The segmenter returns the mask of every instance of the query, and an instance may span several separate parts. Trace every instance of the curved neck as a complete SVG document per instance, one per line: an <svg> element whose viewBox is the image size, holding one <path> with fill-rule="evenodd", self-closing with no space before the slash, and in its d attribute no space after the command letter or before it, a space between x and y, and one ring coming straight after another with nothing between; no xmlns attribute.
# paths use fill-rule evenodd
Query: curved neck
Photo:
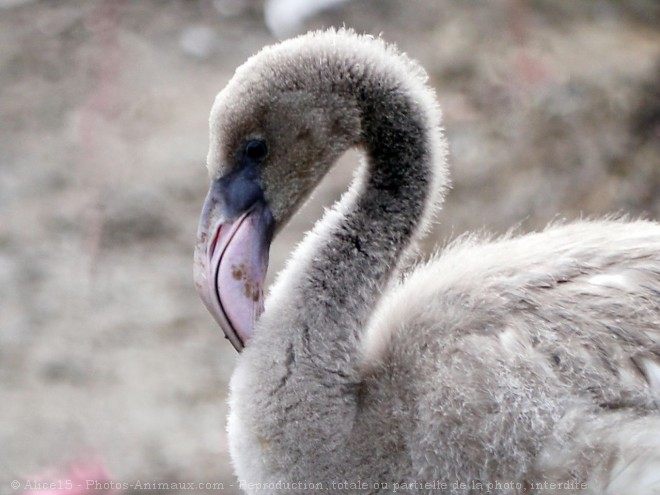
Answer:
<svg viewBox="0 0 660 495"><path fill-rule="evenodd" d="M324 217L306 237L293 254L288 266L279 276L271 291L253 339L243 352L232 382L232 417L237 418L233 429L238 438L248 431L268 460L268 471L285 473L293 478L314 472L320 480L349 475L332 471L337 467L353 465L357 470L367 459L355 461L352 456L360 442L372 442L373 438L358 426L364 390L361 385L361 338L370 317L405 252L426 224L444 184L444 149L433 97L420 81L408 85L373 77L361 79L341 95L360 115L359 134L351 139L365 150L367 161L350 190ZM247 430L240 428L241 422L245 422Z"/></svg>
<svg viewBox="0 0 660 495"><path fill-rule="evenodd" d="M340 384L355 383L358 379L359 342L364 327L403 254L418 232L430 209L430 191L434 184L435 165L431 147L439 126L423 110L421 104L399 87L389 88L373 82L361 84L354 93L361 116L361 134L358 139L367 154L366 168L357 184L324 218L293 255L295 266L290 266L282 284L277 284L271 301L274 315L263 314L281 320L269 322L268 327L280 326L282 338L290 341L289 351L297 362L306 360L313 367L330 373Z"/></svg>

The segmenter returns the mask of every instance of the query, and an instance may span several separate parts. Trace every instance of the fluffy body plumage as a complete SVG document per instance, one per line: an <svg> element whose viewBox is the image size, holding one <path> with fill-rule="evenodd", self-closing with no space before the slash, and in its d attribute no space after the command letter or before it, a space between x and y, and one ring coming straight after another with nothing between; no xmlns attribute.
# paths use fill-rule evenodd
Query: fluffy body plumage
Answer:
<svg viewBox="0 0 660 495"><path fill-rule="evenodd" d="M263 50L240 68L212 110L209 168L215 180L231 172L239 144L257 136L269 144L269 154L259 173L265 196L280 229L346 147L359 146L367 156L351 188L309 233L271 289L265 309L232 377L228 430L231 453L238 478L247 493L316 492L307 483L322 483L333 493L415 492L420 493L481 493L473 482L492 483L491 493L554 493L545 482L566 483L556 493L609 494L660 494L660 225L652 222L586 221L550 227L543 232L491 241L469 238L454 243L428 262L402 273L401 268L443 197L447 179L439 110L422 68L380 41L340 30L310 34ZM340 481L364 482L363 489L339 489Z"/></svg>

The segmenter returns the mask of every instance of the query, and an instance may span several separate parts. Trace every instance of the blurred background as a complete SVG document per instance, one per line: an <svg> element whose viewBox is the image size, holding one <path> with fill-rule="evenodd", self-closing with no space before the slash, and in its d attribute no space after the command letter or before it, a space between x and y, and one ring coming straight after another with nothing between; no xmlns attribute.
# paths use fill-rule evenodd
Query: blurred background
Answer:
<svg viewBox="0 0 660 495"><path fill-rule="evenodd" d="M236 493L225 438L226 386L237 356L198 299L192 283L192 252L199 211L208 185L205 167L208 113L214 97L241 62L265 44L314 28L344 25L391 40L426 67L443 108L454 184L427 249L469 230L503 232L516 225L522 232L541 228L550 221L619 212L660 219L660 3L654 0L556 2L551 0L274 0L265 5L263 0L0 0L0 493L15 493L9 482L96 462L104 464L108 477L120 481L224 482L225 493ZM277 271L305 230L347 186L357 156L350 152L273 246L270 274Z"/></svg>

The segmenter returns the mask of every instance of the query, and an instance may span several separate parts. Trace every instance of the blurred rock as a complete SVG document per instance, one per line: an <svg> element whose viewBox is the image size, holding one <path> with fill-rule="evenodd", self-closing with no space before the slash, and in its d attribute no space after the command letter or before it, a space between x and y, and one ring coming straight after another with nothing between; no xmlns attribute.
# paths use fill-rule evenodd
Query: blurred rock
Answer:
<svg viewBox="0 0 660 495"><path fill-rule="evenodd" d="M180 46L184 52L194 57L202 60L210 57L218 45L218 37L211 28L203 26L193 26L183 30L180 39Z"/></svg>
<svg viewBox="0 0 660 495"><path fill-rule="evenodd" d="M264 12L265 22L272 34L280 39L297 34L301 32L305 21L319 13L349 1L350 0L266 0L264 8Z"/></svg>

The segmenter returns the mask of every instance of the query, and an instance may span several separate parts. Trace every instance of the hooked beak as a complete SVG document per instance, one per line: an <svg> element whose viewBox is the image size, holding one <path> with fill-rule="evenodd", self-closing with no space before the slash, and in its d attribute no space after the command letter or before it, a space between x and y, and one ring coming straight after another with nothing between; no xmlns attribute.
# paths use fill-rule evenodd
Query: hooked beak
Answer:
<svg viewBox="0 0 660 495"><path fill-rule="evenodd" d="M235 207L236 194L232 193L233 182L213 181L205 201L198 230L194 258L194 276L196 288L205 305L234 347L240 352L253 334L256 320L264 310L264 285L268 263L268 252L273 234L274 219L263 198L263 193L259 187L257 195L251 194L254 199ZM245 190L245 183L238 183L234 189ZM258 187L252 184L250 188Z"/></svg>

